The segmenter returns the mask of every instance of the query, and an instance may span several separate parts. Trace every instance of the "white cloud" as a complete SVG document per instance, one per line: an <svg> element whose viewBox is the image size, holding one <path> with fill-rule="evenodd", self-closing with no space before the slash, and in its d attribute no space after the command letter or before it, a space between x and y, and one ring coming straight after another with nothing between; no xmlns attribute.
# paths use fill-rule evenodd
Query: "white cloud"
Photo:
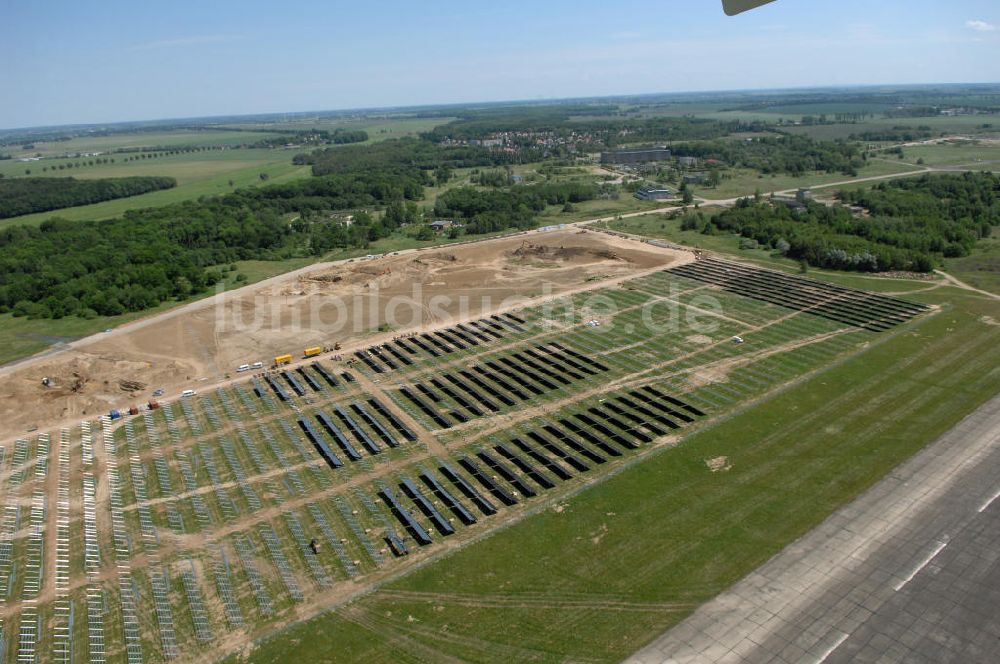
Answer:
<svg viewBox="0 0 1000 664"><path fill-rule="evenodd" d="M991 32L997 29L996 25L987 22L982 20L970 20L966 22L966 27L978 32Z"/></svg>

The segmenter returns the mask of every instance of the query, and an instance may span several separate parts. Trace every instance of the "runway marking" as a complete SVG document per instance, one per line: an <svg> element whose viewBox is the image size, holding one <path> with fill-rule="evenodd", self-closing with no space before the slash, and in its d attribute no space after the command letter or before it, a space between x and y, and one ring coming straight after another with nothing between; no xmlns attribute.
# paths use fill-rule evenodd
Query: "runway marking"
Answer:
<svg viewBox="0 0 1000 664"><path fill-rule="evenodd" d="M992 503L996 501L1000 496L1000 490L999 490L978 509L978 514L983 512L990 507Z"/></svg>
<svg viewBox="0 0 1000 664"><path fill-rule="evenodd" d="M842 633L835 643L822 654L815 662L815 664L822 664L849 638L849 634L845 633Z"/></svg>
<svg viewBox="0 0 1000 664"><path fill-rule="evenodd" d="M894 591L898 591L906 585L925 567L948 545L948 541L946 540L942 542L939 542L932 552L903 580L894 586Z"/></svg>

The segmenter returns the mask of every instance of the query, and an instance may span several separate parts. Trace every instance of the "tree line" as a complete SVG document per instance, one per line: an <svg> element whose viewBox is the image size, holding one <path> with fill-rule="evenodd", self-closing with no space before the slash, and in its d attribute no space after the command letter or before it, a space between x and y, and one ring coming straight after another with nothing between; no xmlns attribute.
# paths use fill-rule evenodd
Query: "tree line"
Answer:
<svg viewBox="0 0 1000 664"><path fill-rule="evenodd" d="M139 176L133 177L98 179L86 179L42 177L0 178L0 218L8 218L33 213L44 212L144 194L153 191L172 188L177 184L175 178L165 177Z"/></svg>
<svg viewBox="0 0 1000 664"><path fill-rule="evenodd" d="M906 142L924 139L934 136L934 132L929 126L921 125L915 128L905 125L897 125L890 128L886 128L875 130L870 130L852 134L849 136L850 140L857 140L867 142Z"/></svg>
<svg viewBox="0 0 1000 664"><path fill-rule="evenodd" d="M340 128L332 131L316 129L304 130L270 130L283 135L262 140L250 145L250 147L265 148L280 147L292 142L314 145L330 144L335 145L344 145L354 143L361 143L369 140L369 132L362 130L351 130Z"/></svg>

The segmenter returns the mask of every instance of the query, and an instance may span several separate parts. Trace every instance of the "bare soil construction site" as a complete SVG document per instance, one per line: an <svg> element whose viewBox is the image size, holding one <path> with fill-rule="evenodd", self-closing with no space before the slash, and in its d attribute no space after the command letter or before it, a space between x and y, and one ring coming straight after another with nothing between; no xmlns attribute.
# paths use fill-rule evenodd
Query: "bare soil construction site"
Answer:
<svg viewBox="0 0 1000 664"><path fill-rule="evenodd" d="M262 361L267 366L277 354L296 353L309 346L343 344L344 350L403 332L416 331L568 293L694 259L688 252L673 251L596 232L568 230L475 243L331 265L317 265L287 277L270 280L264 287L252 286L184 307L181 314L171 312L89 339L51 357L11 368L0 391L0 440L11 439L29 427L98 416L114 408L149 401L154 390L162 388L168 397L187 387L220 382L240 364ZM51 386L42 386L42 378L50 378Z"/></svg>

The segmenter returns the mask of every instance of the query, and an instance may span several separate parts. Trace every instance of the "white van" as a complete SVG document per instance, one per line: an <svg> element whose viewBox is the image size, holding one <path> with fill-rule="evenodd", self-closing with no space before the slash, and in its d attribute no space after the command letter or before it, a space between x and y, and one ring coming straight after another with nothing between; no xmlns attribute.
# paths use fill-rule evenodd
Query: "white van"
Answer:
<svg viewBox="0 0 1000 664"><path fill-rule="evenodd" d="M251 365L252 370L253 369L262 369L263 367L263 362L256 362Z"/></svg>
<svg viewBox="0 0 1000 664"><path fill-rule="evenodd" d="M181 398L194 396L197 393L193 390L191 389L187 389L181 392Z"/></svg>
<svg viewBox="0 0 1000 664"><path fill-rule="evenodd" d="M250 365L248 364L243 364L236 368L236 372L241 373L250 370Z"/></svg>

